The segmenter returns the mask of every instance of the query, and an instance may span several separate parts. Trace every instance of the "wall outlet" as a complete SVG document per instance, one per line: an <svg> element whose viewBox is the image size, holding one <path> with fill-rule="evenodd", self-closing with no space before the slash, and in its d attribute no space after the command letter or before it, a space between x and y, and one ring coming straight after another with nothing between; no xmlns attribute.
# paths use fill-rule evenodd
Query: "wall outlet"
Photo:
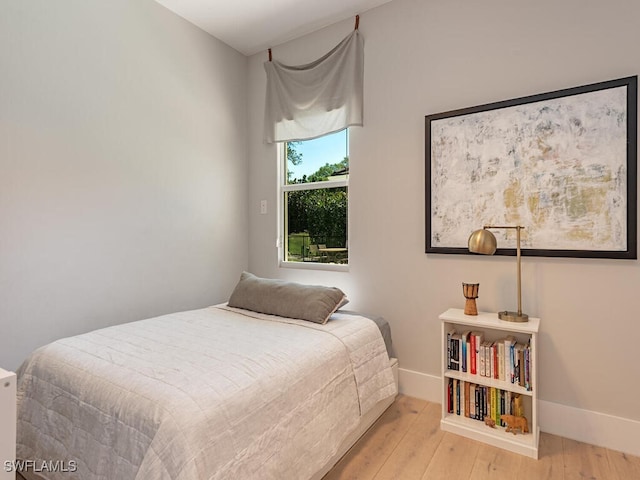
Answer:
<svg viewBox="0 0 640 480"><path fill-rule="evenodd" d="M260 214L267 214L267 200L261 200L260 205Z"/></svg>

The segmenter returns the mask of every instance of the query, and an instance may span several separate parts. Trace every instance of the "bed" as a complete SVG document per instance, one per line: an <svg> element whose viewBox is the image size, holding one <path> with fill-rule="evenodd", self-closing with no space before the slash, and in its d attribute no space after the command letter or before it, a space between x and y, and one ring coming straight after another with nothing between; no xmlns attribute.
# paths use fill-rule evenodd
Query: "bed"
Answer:
<svg viewBox="0 0 640 480"><path fill-rule="evenodd" d="M336 311L345 301L338 301L323 323L235 307L228 303L111 327L56 341L35 351L18 370L18 459L31 461L27 478L130 479L320 479L393 401L397 393L397 379L392 370L398 363L390 359L382 332L389 326L353 312ZM308 312L307 299L299 305ZM266 297L273 301L273 290Z"/></svg>

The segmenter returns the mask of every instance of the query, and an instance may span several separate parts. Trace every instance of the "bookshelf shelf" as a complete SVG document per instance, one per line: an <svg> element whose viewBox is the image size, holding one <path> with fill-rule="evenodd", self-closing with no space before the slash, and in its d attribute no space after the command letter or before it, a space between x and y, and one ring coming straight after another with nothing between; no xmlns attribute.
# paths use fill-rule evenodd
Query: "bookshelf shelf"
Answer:
<svg viewBox="0 0 640 480"><path fill-rule="evenodd" d="M533 391L508 382L496 380L489 378L482 378L480 383L487 386L496 388L527 396L533 396ZM473 383L478 383L478 375L467 374L451 370L445 370L445 377L450 378L454 378L463 381Z"/></svg>
<svg viewBox="0 0 640 480"><path fill-rule="evenodd" d="M538 459L539 432L537 396L538 389L536 356L537 336L540 322L539 318L531 318L525 323L508 322L499 320L497 314L481 312L476 316L465 315L462 309L450 309L440 315L442 330L442 406L441 429L517 453ZM473 331L482 334L487 344L497 345L510 335L516 343L528 346L527 369L527 383L522 385L517 381L511 382L508 370L504 380L495 377L499 374L480 375L479 362L476 366L476 373L471 373L469 361L465 361L463 370L461 357L456 370L453 364L449 365L450 347L449 339L454 329L457 334ZM469 404L465 410L464 402L469 400L461 390L470 385L488 395L492 389L496 392L494 418L499 418L499 410L506 408L505 403L511 404L510 399L519 395L528 423L529 433L516 433L506 432L505 428L498 425L493 429L482 420L471 418L474 414L469 414ZM498 369L497 359L490 367ZM450 401L457 405L450 412ZM466 359L470 360L470 349ZM502 396L502 406L498 399ZM472 401L470 410L474 410ZM458 393L451 393L454 388ZM522 376L525 371L522 365Z"/></svg>

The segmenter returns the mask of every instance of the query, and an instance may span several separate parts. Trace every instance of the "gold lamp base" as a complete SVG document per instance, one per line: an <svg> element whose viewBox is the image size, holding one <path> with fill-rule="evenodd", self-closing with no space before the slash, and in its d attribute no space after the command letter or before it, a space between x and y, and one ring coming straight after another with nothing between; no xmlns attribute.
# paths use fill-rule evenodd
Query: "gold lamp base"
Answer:
<svg viewBox="0 0 640 480"><path fill-rule="evenodd" d="M498 313L498 319L511 322L528 322L528 315L523 313L514 312L508 311L502 311Z"/></svg>

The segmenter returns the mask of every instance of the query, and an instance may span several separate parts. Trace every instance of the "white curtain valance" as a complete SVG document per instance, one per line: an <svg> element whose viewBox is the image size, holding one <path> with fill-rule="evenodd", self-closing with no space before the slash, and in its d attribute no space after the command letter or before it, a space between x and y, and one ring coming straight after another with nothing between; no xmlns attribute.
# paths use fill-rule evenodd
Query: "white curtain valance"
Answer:
<svg viewBox="0 0 640 480"><path fill-rule="evenodd" d="M363 126L363 61L364 51L362 38L358 30L354 30L333 49L321 58L307 65L289 66L276 61L269 61L264 64L267 75L267 82L264 138L267 143L310 139L341 130L349 126Z"/></svg>

